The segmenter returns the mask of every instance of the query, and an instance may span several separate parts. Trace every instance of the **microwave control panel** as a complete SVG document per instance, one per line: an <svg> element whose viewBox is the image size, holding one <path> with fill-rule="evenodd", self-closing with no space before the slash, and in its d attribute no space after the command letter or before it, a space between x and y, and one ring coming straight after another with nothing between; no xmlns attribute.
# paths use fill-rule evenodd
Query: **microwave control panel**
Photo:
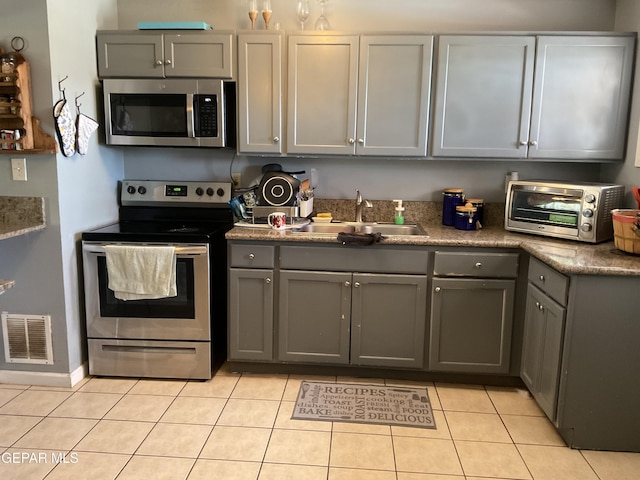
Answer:
<svg viewBox="0 0 640 480"><path fill-rule="evenodd" d="M195 135L198 137L218 137L217 112L217 102L216 95L206 95L200 94L198 95L194 95L194 123Z"/></svg>

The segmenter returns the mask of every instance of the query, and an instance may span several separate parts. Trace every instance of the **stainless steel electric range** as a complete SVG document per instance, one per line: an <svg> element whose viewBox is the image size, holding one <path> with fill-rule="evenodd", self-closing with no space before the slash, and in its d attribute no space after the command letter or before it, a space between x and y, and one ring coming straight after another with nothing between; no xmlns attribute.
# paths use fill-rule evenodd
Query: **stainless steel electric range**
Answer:
<svg viewBox="0 0 640 480"><path fill-rule="evenodd" d="M89 371L90 375L168 378L209 379L226 357L226 245L224 235L233 225L233 216L228 203L231 197L231 183L174 181L124 180L120 186L119 222L82 234L82 242ZM170 246L175 253L175 296L150 299L120 300L109 287L109 275L105 253L109 245L134 246Z"/></svg>

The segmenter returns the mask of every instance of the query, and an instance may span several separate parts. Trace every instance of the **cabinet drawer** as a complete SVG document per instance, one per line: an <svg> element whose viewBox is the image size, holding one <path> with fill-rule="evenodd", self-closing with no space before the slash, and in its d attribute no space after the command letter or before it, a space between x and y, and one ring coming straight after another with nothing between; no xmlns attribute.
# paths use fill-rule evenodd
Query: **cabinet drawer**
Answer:
<svg viewBox="0 0 640 480"><path fill-rule="evenodd" d="M367 272L371 273L426 274L428 265L428 255L426 250L416 249L398 249L388 246L381 248L368 247L364 248L336 247L318 247L306 246L280 246L280 267L286 269L295 269L329 271Z"/></svg>
<svg viewBox="0 0 640 480"><path fill-rule="evenodd" d="M519 255L516 253L487 253L465 252L443 252L435 251L434 275L439 276L455 276L492 278L515 278L518 274L518 259Z"/></svg>
<svg viewBox="0 0 640 480"><path fill-rule="evenodd" d="M563 306L567 306L567 297L569 284L569 280L567 277L535 258L531 258L529 266L528 278L531 283L546 293L557 302Z"/></svg>
<svg viewBox="0 0 640 480"><path fill-rule="evenodd" d="M274 264L275 247L270 245L242 245L232 244L230 247L230 266L235 267L264 268L273 268Z"/></svg>

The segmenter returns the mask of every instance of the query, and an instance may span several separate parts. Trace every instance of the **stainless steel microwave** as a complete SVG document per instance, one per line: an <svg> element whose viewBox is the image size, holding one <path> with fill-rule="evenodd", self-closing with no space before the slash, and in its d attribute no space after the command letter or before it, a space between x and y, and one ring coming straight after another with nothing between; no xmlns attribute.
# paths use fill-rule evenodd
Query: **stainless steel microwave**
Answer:
<svg viewBox="0 0 640 480"><path fill-rule="evenodd" d="M215 79L104 79L103 85L106 138L106 143L110 145L187 146L204 147L216 147L235 146L235 106L234 85Z"/></svg>
<svg viewBox="0 0 640 480"><path fill-rule="evenodd" d="M612 210L621 206L624 194L624 186L599 183L572 183L542 180L538 181L533 180L523 181L510 181L507 189L505 215L505 228L509 230L593 243L609 240L613 237Z"/></svg>

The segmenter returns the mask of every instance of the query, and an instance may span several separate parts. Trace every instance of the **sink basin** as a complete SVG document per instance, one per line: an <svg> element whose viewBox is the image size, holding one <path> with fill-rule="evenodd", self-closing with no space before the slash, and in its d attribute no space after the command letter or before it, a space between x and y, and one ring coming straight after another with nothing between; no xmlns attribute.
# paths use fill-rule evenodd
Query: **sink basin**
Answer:
<svg viewBox="0 0 640 480"><path fill-rule="evenodd" d="M334 222L326 224L316 223L312 223L292 231L296 233L331 234L336 235L341 232L350 233L380 233L384 236L428 235L421 226L416 224L408 224L402 225L379 223Z"/></svg>
<svg viewBox="0 0 640 480"><path fill-rule="evenodd" d="M305 233L328 234L337 234L341 232L351 233L355 232L355 227L349 224L340 222L341 223L311 223L304 226L299 229L293 230L294 233Z"/></svg>
<svg viewBox="0 0 640 480"><path fill-rule="evenodd" d="M390 224L367 224L356 227L356 232L371 233L380 233L384 236L396 235L427 235L420 225L414 224L406 224L402 225Z"/></svg>

